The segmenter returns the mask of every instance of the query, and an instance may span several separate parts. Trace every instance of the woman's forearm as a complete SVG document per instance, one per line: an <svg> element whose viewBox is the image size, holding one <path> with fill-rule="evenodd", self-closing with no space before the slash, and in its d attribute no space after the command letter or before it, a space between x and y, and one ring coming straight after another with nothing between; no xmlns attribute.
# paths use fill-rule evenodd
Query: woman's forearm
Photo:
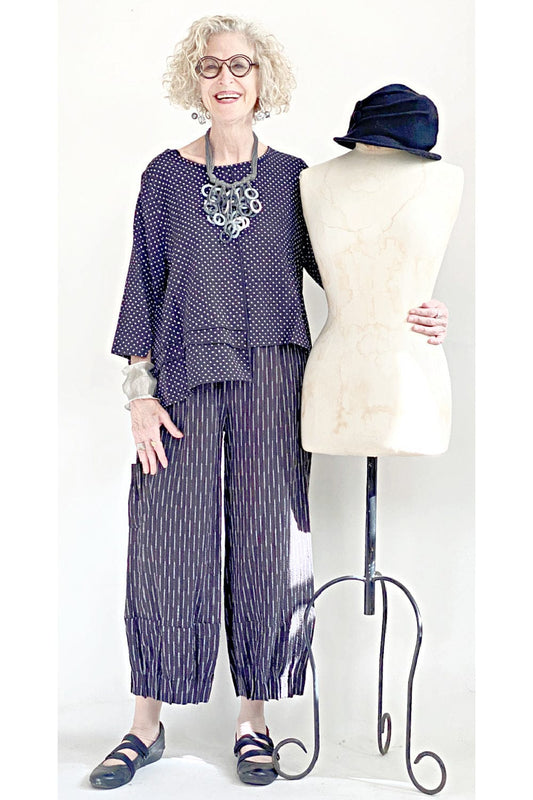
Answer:
<svg viewBox="0 0 533 800"><path fill-rule="evenodd" d="M142 357L141 356L131 355L131 362L132 364L137 362L142 361L150 360L151 354L151 350L149 350L146 356Z"/></svg>

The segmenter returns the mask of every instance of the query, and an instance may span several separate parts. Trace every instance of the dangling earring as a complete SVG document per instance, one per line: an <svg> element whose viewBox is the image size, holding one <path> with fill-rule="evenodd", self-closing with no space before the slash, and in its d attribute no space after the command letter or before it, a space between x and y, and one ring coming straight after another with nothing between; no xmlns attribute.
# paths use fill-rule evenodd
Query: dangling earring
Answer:
<svg viewBox="0 0 533 800"><path fill-rule="evenodd" d="M200 109L199 111L191 113L192 119L197 120L201 124L205 124L210 117L209 113L204 109Z"/></svg>
<svg viewBox="0 0 533 800"><path fill-rule="evenodd" d="M270 112L263 109L262 105L260 100L257 100L258 108L254 114L254 121L261 121L270 117Z"/></svg>

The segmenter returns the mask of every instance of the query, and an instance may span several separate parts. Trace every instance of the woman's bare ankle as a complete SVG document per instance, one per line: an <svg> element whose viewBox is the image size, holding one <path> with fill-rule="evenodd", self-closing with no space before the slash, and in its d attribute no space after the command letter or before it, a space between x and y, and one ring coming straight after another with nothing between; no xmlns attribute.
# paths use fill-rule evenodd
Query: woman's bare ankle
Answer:
<svg viewBox="0 0 533 800"><path fill-rule="evenodd" d="M145 725L143 726L133 725L129 732L140 738L149 747L158 737L160 729L159 720L156 725Z"/></svg>

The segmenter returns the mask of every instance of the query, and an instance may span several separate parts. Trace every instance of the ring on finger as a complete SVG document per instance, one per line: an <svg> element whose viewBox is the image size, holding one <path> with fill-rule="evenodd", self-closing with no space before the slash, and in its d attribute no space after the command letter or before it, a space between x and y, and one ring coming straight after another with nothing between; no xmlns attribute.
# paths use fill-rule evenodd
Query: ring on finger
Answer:
<svg viewBox="0 0 533 800"><path fill-rule="evenodd" d="M137 450L146 450L146 445L143 443L145 442L137 442L136 445Z"/></svg>
<svg viewBox="0 0 533 800"><path fill-rule="evenodd" d="M161 443L161 441L150 440L150 444L154 447L155 447Z"/></svg>

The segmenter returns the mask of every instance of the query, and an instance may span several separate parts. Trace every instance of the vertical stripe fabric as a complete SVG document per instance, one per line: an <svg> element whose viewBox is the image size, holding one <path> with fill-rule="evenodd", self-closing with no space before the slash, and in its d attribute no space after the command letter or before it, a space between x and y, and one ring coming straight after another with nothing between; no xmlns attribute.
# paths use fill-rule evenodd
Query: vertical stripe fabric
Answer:
<svg viewBox="0 0 533 800"><path fill-rule="evenodd" d="M222 381L198 385L186 399L169 405L166 410L185 437L176 440L162 425L160 432L169 464L154 475L144 474L139 459L133 466L128 504L129 532L125 620L131 668L131 690L133 694L179 704L209 701L219 644L222 596L231 675L237 696L268 700L303 694L308 656L303 629L303 612L314 591L308 493L311 454L302 449L300 439L300 392L308 351L293 343L251 349L253 381ZM314 607L308 617L308 631L313 636L315 616ZM222 532L225 555L222 565Z"/></svg>

